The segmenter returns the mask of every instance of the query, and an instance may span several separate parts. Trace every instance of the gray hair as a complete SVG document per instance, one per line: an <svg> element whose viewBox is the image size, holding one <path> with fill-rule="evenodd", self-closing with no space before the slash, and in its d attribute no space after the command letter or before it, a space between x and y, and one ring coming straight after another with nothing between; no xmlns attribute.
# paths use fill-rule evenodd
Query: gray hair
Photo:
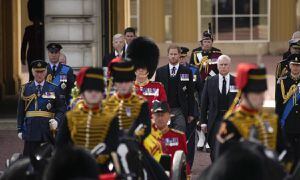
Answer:
<svg viewBox="0 0 300 180"><path fill-rule="evenodd" d="M124 35L119 33L117 35L116 33L113 37L113 41L114 41L119 38L121 37L124 38Z"/></svg>
<svg viewBox="0 0 300 180"><path fill-rule="evenodd" d="M217 61L218 65L220 61L224 59L228 60L230 65L231 63L231 58L227 55L222 55L218 57Z"/></svg>

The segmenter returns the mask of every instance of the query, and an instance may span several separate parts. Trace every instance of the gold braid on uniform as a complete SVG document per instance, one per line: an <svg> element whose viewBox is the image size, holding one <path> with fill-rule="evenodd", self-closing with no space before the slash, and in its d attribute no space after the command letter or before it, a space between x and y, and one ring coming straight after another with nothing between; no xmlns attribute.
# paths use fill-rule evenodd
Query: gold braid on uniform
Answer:
<svg viewBox="0 0 300 180"><path fill-rule="evenodd" d="M197 61L197 53L201 53L200 51L196 51L195 53L194 51L194 61L195 65L199 67L199 71L201 71L203 67L204 69L205 67L205 73L208 73L209 68L208 64L209 66L209 61L208 56L203 56L202 60L201 61L199 60L200 62Z"/></svg>
<svg viewBox="0 0 300 180"><path fill-rule="evenodd" d="M139 95L133 94L128 98L124 99L118 97L117 94L114 94L114 95L110 97L108 101L105 102L105 105L108 107L109 111L117 109L118 113L117 111L119 122L119 126L120 130L128 130L137 118L139 116L141 109L142 105L145 101L145 99Z"/></svg>
<svg viewBox="0 0 300 180"><path fill-rule="evenodd" d="M85 111L83 108L83 101L77 104L75 109L66 113L68 123L68 127L70 131L71 138L73 142L76 146L83 147L90 150L100 143L104 142L110 127L111 122L114 118L116 113L112 111L109 111L107 107L103 106L103 109L98 111L94 111L90 109Z"/></svg>
<svg viewBox="0 0 300 180"><path fill-rule="evenodd" d="M35 93L28 96L25 96L24 93L25 89L25 85L24 84L21 88L21 98L25 103L25 108L24 110L26 111L33 100L35 100L35 109L37 109L37 103L36 98L37 100L37 95Z"/></svg>
<svg viewBox="0 0 300 180"><path fill-rule="evenodd" d="M297 85L293 84L290 88L289 90L285 95L285 89L284 82L285 81L281 80L280 85L281 85L281 89L282 97L284 101L283 100L284 105L290 98L292 96L296 93L298 88L297 89ZM295 105L295 101L294 99L294 103Z"/></svg>
<svg viewBox="0 0 300 180"><path fill-rule="evenodd" d="M244 111L240 109L239 109L229 117L228 120L233 123L242 137L249 140L250 130L253 126L257 129L258 133L258 140L264 145L268 148L275 150L277 142L277 125L278 127L277 120L278 122L277 116L273 114L269 114L264 112L258 113L254 115Z"/></svg>
<svg viewBox="0 0 300 180"><path fill-rule="evenodd" d="M48 82L52 82L53 78L51 74L48 74L46 78L47 83Z"/></svg>
<svg viewBox="0 0 300 180"><path fill-rule="evenodd" d="M238 91L230 107L226 113L225 112L224 119L226 119L233 113L235 108L239 101L241 96L241 92L242 94L241 90L238 90Z"/></svg>

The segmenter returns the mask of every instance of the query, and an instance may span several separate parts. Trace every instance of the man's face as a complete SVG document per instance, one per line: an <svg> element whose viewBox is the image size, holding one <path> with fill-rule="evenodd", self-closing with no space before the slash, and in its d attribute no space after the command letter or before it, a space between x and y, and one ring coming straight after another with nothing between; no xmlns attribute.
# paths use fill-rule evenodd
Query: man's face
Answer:
<svg viewBox="0 0 300 180"><path fill-rule="evenodd" d="M170 49L168 54L169 62L173 65L179 64L178 63L180 59L180 52L179 54L178 49Z"/></svg>
<svg viewBox="0 0 300 180"><path fill-rule="evenodd" d="M40 71L32 70L33 75L36 82L40 83L45 80L47 73L47 71L45 70Z"/></svg>
<svg viewBox="0 0 300 180"><path fill-rule="evenodd" d="M156 126L159 130L161 130L167 127L168 121L170 120L170 116L169 112L156 112L158 113L153 113L153 116L154 122Z"/></svg>
<svg viewBox="0 0 300 180"><path fill-rule="evenodd" d="M148 72L146 68L138 68L137 70L136 68L135 74L137 78L141 77L144 78L148 76Z"/></svg>
<svg viewBox="0 0 300 180"><path fill-rule="evenodd" d="M102 101L103 97L103 96L102 92L94 90L86 90L83 92L83 96L84 100L88 103L86 104L89 104L93 105L98 104Z"/></svg>
<svg viewBox="0 0 300 180"><path fill-rule="evenodd" d="M180 63L183 64L188 62L189 60L187 55L183 56L180 56Z"/></svg>
<svg viewBox="0 0 300 180"><path fill-rule="evenodd" d="M52 52L48 51L48 56L51 63L56 64L58 61L59 63L60 51L54 52Z"/></svg>
<svg viewBox="0 0 300 180"><path fill-rule="evenodd" d="M217 65L219 72L222 76L224 76L228 74L230 70L230 61L227 59L224 58L219 60Z"/></svg>
<svg viewBox="0 0 300 180"><path fill-rule="evenodd" d="M126 43L129 44L130 44L135 37L135 34L132 32L126 32L125 37Z"/></svg>
<svg viewBox="0 0 300 180"><path fill-rule="evenodd" d="M290 66L289 64L291 71L292 74L297 76L300 75L300 64L290 63Z"/></svg>
<svg viewBox="0 0 300 180"><path fill-rule="evenodd" d="M120 51L122 50L125 44L124 39L123 37L118 37L120 38L116 38L113 42L113 46L115 50Z"/></svg>
<svg viewBox="0 0 300 180"><path fill-rule="evenodd" d="M132 88L132 84L134 83L130 82L115 82L115 87L117 92L121 95L125 95L130 93Z"/></svg>
<svg viewBox="0 0 300 180"><path fill-rule="evenodd" d="M211 39L205 39L207 40L202 40L201 45L202 45L202 49L205 51L207 51L211 49L212 47L212 45L213 43Z"/></svg>
<svg viewBox="0 0 300 180"><path fill-rule="evenodd" d="M290 50L291 54L300 54L300 48L296 47L298 48L296 48L292 46L291 45Z"/></svg>
<svg viewBox="0 0 300 180"><path fill-rule="evenodd" d="M60 54L59 58L59 62L63 64L66 64L66 56L62 54Z"/></svg>
<svg viewBox="0 0 300 180"><path fill-rule="evenodd" d="M262 108L263 106L264 101L265 97L265 91L257 93L251 92L249 92L248 95L248 99L253 107L254 109L258 110Z"/></svg>

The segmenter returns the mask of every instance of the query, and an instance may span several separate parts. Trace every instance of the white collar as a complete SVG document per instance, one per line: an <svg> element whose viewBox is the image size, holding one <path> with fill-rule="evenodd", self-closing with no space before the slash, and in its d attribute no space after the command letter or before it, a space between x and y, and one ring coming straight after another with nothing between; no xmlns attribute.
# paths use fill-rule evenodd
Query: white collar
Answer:
<svg viewBox="0 0 300 180"><path fill-rule="evenodd" d="M42 81L43 82L39 83L36 81L34 81L35 85L36 86L41 85L43 88L45 81L46 80Z"/></svg>
<svg viewBox="0 0 300 180"><path fill-rule="evenodd" d="M123 53L123 49L119 54L118 51L115 50L115 54L116 58L120 53L121 57Z"/></svg>
<svg viewBox="0 0 300 180"><path fill-rule="evenodd" d="M54 64L50 62L49 63L52 70L54 65L56 66L56 70L59 64L59 62L58 62Z"/></svg>
<svg viewBox="0 0 300 180"><path fill-rule="evenodd" d="M230 80L229 79L230 75L229 73L226 75L225 76L226 81ZM223 80L223 75L219 74L219 79Z"/></svg>
<svg viewBox="0 0 300 180"><path fill-rule="evenodd" d="M178 62L175 66L169 63L169 69L173 70L171 69L174 67L175 67L177 71L179 67L179 63Z"/></svg>

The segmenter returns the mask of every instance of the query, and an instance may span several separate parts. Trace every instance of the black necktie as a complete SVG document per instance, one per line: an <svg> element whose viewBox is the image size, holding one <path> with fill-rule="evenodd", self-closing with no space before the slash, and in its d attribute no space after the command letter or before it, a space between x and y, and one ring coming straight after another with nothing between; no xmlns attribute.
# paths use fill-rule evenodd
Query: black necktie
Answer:
<svg viewBox="0 0 300 180"><path fill-rule="evenodd" d="M225 76L223 76L223 80L222 91L222 95L226 95L226 81Z"/></svg>
<svg viewBox="0 0 300 180"><path fill-rule="evenodd" d="M174 65L171 72L172 77L173 76L174 78L176 71L176 67Z"/></svg>
<svg viewBox="0 0 300 180"><path fill-rule="evenodd" d="M39 97L42 93L42 87L39 83L39 85L37 85L37 91Z"/></svg>
<svg viewBox="0 0 300 180"><path fill-rule="evenodd" d="M52 71L52 75L55 76L56 70L56 65L53 65Z"/></svg>

